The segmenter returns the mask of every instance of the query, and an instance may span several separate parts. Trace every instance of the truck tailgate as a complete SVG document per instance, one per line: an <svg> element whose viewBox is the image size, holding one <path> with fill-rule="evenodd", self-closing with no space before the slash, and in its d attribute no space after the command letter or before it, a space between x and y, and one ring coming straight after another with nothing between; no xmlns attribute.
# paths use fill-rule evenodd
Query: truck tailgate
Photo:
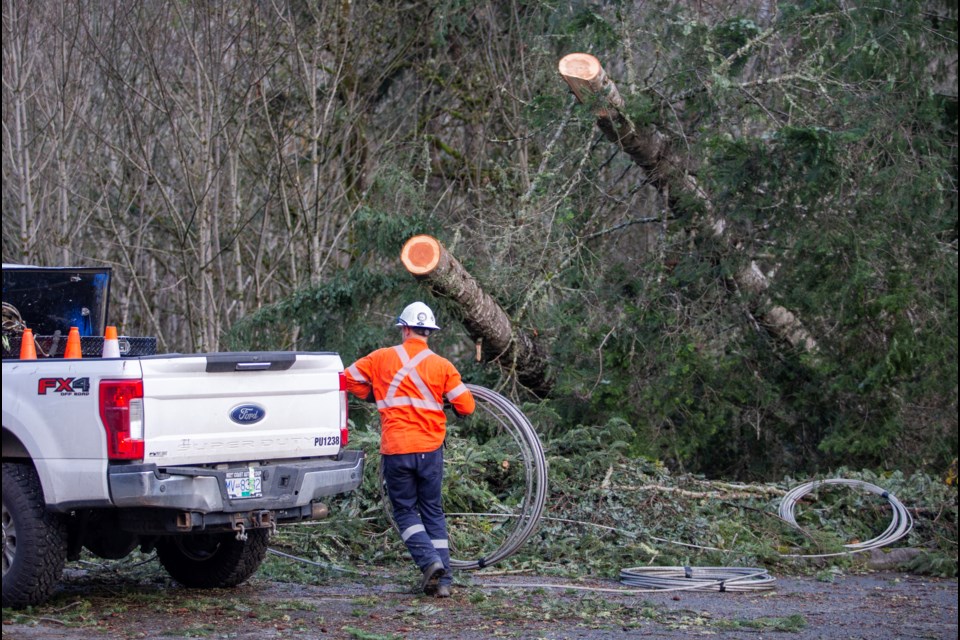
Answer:
<svg viewBox="0 0 960 640"><path fill-rule="evenodd" d="M164 466L272 460L335 455L340 451L340 377L342 362L338 355L326 353L254 352L152 357L141 358L144 386L144 419L145 461Z"/></svg>

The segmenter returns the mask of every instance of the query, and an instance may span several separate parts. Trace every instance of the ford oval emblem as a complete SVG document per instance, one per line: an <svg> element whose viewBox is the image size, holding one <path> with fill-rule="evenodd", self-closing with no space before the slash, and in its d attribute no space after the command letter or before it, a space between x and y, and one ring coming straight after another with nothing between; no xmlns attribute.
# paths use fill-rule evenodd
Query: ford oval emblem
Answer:
<svg viewBox="0 0 960 640"><path fill-rule="evenodd" d="M265 416L265 410L261 406L254 404L245 404L235 407L230 414L230 419L237 424L246 425L254 424L261 421Z"/></svg>

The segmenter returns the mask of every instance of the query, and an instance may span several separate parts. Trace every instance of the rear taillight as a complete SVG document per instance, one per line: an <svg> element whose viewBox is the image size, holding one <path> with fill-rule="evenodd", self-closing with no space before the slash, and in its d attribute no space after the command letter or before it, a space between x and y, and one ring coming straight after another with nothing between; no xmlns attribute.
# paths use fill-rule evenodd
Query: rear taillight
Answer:
<svg viewBox="0 0 960 640"><path fill-rule="evenodd" d="M144 456L143 403L143 380L118 380L116 381L100 381L99 392L100 416L106 432L108 456L109 460L142 460Z"/></svg>
<svg viewBox="0 0 960 640"><path fill-rule="evenodd" d="M346 375L341 371L339 375L340 415L340 441L341 447L347 446L349 438L348 425L348 401L346 381Z"/></svg>

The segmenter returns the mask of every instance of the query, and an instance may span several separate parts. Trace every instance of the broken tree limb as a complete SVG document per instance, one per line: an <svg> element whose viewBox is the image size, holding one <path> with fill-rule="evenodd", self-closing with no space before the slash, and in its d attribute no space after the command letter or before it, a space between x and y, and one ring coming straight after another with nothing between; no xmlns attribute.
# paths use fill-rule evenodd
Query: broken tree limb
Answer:
<svg viewBox="0 0 960 640"><path fill-rule="evenodd" d="M675 152L668 136L652 125L637 127L624 111L624 102L615 84L607 75L599 61L592 54L572 53L561 59L558 66L561 75L581 104L592 105L598 126L608 139L616 144L642 168L653 185L662 193L666 194L668 205L675 209L693 200L705 214L704 224L716 238L729 242L725 235L726 221L716 212L708 195L688 169L688 161ZM795 347L811 352L817 351L817 343L795 314L779 305L772 304L765 294L770 285L769 279L752 259L749 264L733 276L737 289L746 291L749 295L751 311L771 333Z"/></svg>
<svg viewBox="0 0 960 640"><path fill-rule="evenodd" d="M548 379L547 357L542 347L534 337L515 328L510 317L491 295L486 293L479 284L456 259L442 245L438 240L428 235L419 235L408 239L401 252L401 261L406 269L419 280L427 284L435 295L450 300L456 304L462 316L462 323L473 341L477 341L482 361L496 363L517 377L518 382L542 398L549 393L553 383Z"/></svg>

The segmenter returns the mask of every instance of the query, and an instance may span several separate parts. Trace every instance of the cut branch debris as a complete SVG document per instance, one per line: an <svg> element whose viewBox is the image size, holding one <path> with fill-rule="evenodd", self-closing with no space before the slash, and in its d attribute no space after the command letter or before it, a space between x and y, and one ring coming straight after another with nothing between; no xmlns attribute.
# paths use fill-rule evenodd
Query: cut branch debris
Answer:
<svg viewBox="0 0 960 640"><path fill-rule="evenodd" d="M482 361L496 363L515 376L519 383L542 398L549 393L553 383L548 378L547 358L543 348L534 337L514 327L510 317L497 302L436 239L428 235L418 235L409 239L402 249L401 260L405 268L419 280L427 284L435 295L452 301L460 311L463 324L471 338L478 343Z"/></svg>
<svg viewBox="0 0 960 640"><path fill-rule="evenodd" d="M559 61L559 72L579 101L584 104L592 105L598 126L608 139L615 143L643 169L651 183L666 196L671 208L678 209L695 202L704 214L703 224L715 237L730 242L725 236L726 222L715 210L707 194L689 171L687 159L675 153L668 137L654 126L637 127L624 111L624 102L615 84L606 74L596 57L584 53L571 53ZM814 353L818 344L794 313L778 305L773 304L765 294L770 285L768 278L753 260L733 277L738 289L747 292L752 312L771 333L795 347Z"/></svg>

